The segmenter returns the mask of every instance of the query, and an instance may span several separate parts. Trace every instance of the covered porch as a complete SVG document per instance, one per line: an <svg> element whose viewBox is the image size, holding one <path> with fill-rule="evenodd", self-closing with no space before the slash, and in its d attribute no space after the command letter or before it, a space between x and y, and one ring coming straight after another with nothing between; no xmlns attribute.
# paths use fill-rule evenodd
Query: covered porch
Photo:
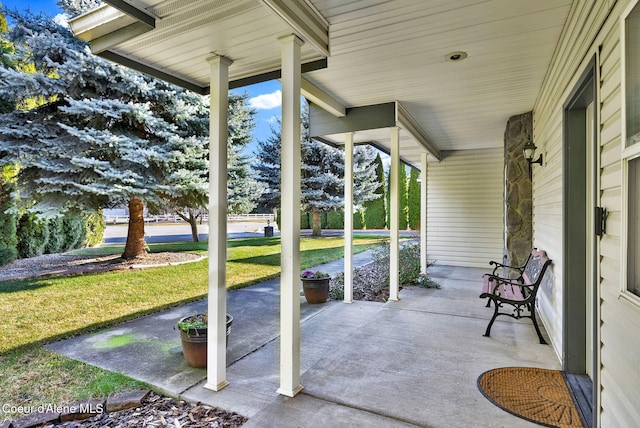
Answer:
<svg viewBox="0 0 640 428"><path fill-rule="evenodd" d="M483 269L434 265L429 270L430 275L442 285L442 289L403 288L400 292L400 301L379 303L357 301L349 305L335 301L320 305L307 305L301 297L301 377L305 387L294 399L277 394L279 346L277 302L279 297L277 280L229 292L229 310L235 317L228 348L227 387L217 393L206 389L206 370L188 368L179 350L179 337L170 328L179 318L207 306L204 301L156 314L97 333L73 338L53 344L49 348L87 362L143 380L172 395L237 412L249 418L246 427L421 426L527 427L535 425L501 410L482 396L476 385L477 378L485 371L499 367L517 366L559 369L560 365L551 347L539 344L530 322L497 321L489 338L482 336L491 312L478 297ZM99 345L119 334L141 336L122 347L109 348ZM341 269L342 260L321 268L330 272ZM367 261L358 254L356 266Z"/></svg>
<svg viewBox="0 0 640 428"><path fill-rule="evenodd" d="M327 1L246 0L237 2L203 1L194 6L188 2L107 0L107 4L70 22L75 35L90 42L95 54L211 97L210 231L216 236L226 236L226 189L227 89L276 78L282 81L281 259L280 306L280 380L277 393L291 398L302 391L306 355L301 344L301 314L299 302L299 270L300 132L300 94L336 121L352 119L358 110L370 106L394 104L397 115L388 123L379 123L383 136L370 132L375 124L362 128L347 127L337 136L318 134L346 147L346 171L350 170L352 146L361 142L375 145L391 154L390 226L391 232L391 299L402 308L415 302L402 302L398 295L398 173L401 160L422 170L425 179L427 170L445 174L422 188L422 229L423 267L428 256L443 261L437 250L428 255L428 242L442 243L449 255L471 248L477 258L472 266L484 266L490 259L501 260L503 247L503 136L508 117L531 111L571 5L571 1L517 2L495 0L483 3L471 1L358 1L346 5ZM230 382L250 382L255 372L234 380L228 372L224 341L224 324L227 302L225 274L226 241L210 241L209 320L216 320L209 346L208 381L201 386L225 394ZM446 211L437 215L450 222L433 223L426 215L428 200L442 182L444 195L462 195L461 206L445 202ZM473 165L479 151L489 154L494 175L489 185L482 185L487 164ZM406 344L426 340L436 353L440 344L406 325ZM350 302L351 248L347 238L345 270L345 301ZM346 206L351 206L351 180L346 173ZM457 153L472 153L469 160L456 166ZM426 355L413 348L408 350L407 359ZM457 213L482 213L472 222ZM468 254L457 254L457 263L463 267ZM467 345L462 354L478 355L463 341ZM375 372L366 372L373 382L380 378ZM397 384L399 377L391 375L388 384ZM487 204L486 189L490 190L493 203ZM345 236L351 236L351 226L347 223ZM480 168L470 174L469 164ZM389 365L398 357L387 355ZM469 309L452 311L459 316ZM457 167L460 175L450 174Z"/></svg>

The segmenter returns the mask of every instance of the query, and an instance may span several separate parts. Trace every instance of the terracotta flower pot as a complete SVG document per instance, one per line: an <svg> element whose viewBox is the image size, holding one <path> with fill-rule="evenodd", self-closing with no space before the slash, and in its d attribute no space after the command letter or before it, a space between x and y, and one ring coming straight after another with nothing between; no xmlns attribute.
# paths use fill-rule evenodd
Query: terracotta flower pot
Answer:
<svg viewBox="0 0 640 428"><path fill-rule="evenodd" d="M306 299L309 304L317 304L326 302L329 294L329 285L331 278L327 277L325 278L301 278L304 294Z"/></svg>
<svg viewBox="0 0 640 428"><path fill-rule="evenodd" d="M183 354L188 365L195 368L206 368L207 364L207 349L208 327L202 327L200 328L190 328L188 331L180 330L180 334L182 343ZM233 317L227 313L226 318L226 337L227 345L231 329ZM192 317L193 316L189 316L181 319L180 322Z"/></svg>

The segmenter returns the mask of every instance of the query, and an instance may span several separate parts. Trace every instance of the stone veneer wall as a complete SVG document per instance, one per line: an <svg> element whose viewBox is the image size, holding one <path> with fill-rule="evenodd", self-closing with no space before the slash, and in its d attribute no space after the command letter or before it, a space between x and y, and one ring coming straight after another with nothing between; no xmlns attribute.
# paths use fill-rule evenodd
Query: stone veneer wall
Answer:
<svg viewBox="0 0 640 428"><path fill-rule="evenodd" d="M532 139L533 131L533 125L532 112L510 117L507 123L504 139L505 167L505 238L504 258L506 264L519 266L524 263L532 247L532 184L529 178L528 166L522 151L525 144Z"/></svg>

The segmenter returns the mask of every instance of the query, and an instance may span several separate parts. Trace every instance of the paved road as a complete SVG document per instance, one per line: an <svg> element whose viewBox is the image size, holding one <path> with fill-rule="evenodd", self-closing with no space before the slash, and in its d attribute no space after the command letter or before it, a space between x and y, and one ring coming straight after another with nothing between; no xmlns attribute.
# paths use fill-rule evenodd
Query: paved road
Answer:
<svg viewBox="0 0 640 428"><path fill-rule="evenodd" d="M182 223L151 223L145 224L145 239L147 243L179 242L192 240L190 225L186 222ZM267 223L241 222L231 222L227 224L228 230L227 238L257 237L264 236L263 228ZM126 242L127 228L128 224L108 224L105 230L104 239L104 244L122 244ZM208 240L208 223L198 225L198 232L200 240Z"/></svg>
<svg viewBox="0 0 640 428"><path fill-rule="evenodd" d="M188 223L147 223L145 226L145 239L147 243L158 243L192 241L192 239L190 227ZM267 224L263 222L229 222L227 226L228 230L227 235L228 239L255 237L260 237L264 235L263 227ZM108 224L105 230L104 239L104 244L124 244L126 241L127 229L127 224ZM205 223L197 226L200 240L208 240L208 224ZM387 230L359 230L354 233L361 234L388 234ZM343 236L343 230L323 230L323 235L328 236ZM403 231L399 233L403 237L410 237L415 236L419 232ZM304 230L302 235L310 235L310 231ZM275 236L280 235L276 227Z"/></svg>

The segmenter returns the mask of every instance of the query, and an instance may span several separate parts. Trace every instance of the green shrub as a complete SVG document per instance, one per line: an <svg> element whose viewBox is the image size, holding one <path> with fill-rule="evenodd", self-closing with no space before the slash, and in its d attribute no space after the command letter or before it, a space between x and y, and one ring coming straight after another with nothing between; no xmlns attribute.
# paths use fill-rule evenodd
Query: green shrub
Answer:
<svg viewBox="0 0 640 428"><path fill-rule="evenodd" d="M104 231L106 227L106 222L101 211L98 212L84 215L85 233L86 239L83 244L87 246L94 246L99 244L103 242L104 236Z"/></svg>
<svg viewBox="0 0 640 428"><path fill-rule="evenodd" d="M413 242L409 242L400 246L399 253L399 281L401 285L418 285L425 286L426 280L426 275L421 274L420 257L420 244ZM389 266L390 262L390 249L389 242L375 249L373 256L374 261ZM432 266L434 262L429 262L427 266ZM387 275L386 283L389 284L389 278ZM438 286L432 285L432 287L441 288Z"/></svg>
<svg viewBox="0 0 640 428"><path fill-rule="evenodd" d="M87 240L84 219L82 214L78 213L68 213L63 219L63 234L65 239L63 247L67 250L79 248L83 246Z"/></svg>
<svg viewBox="0 0 640 428"><path fill-rule="evenodd" d="M386 208L387 200L387 196L384 170L380 155L378 154L375 161L376 163L376 172L379 184L379 186L374 193L379 194L379 198L365 202L363 205L365 209L364 214L364 226L368 229L385 229L387 226L387 212Z"/></svg>
<svg viewBox="0 0 640 428"><path fill-rule="evenodd" d="M326 228L331 229L344 229L344 210L332 210L326 213L327 219L326 224Z"/></svg>
<svg viewBox="0 0 640 428"><path fill-rule="evenodd" d="M420 173L417 169L411 167L408 188L408 225L411 230L419 230L421 220L420 216L421 206L421 192L420 188L421 184L418 180Z"/></svg>
<svg viewBox="0 0 640 428"><path fill-rule="evenodd" d="M63 217L55 217L47 220L47 227L49 231L47 240L45 245L44 252L46 254L54 254L59 253L65 250L64 246L65 238L63 228Z"/></svg>
<svg viewBox="0 0 640 428"><path fill-rule="evenodd" d="M361 230L365 228L364 212L360 210L357 210L353 215L353 229L356 230Z"/></svg>
<svg viewBox="0 0 640 428"><path fill-rule="evenodd" d="M408 208L407 179L406 168L405 164L401 162L400 164L399 179L399 230L406 230L408 227Z"/></svg>
<svg viewBox="0 0 640 428"><path fill-rule="evenodd" d="M19 258L26 258L38 256L43 254L49 236L49 232L46 221L38 219L36 215L32 213L26 212L19 219L17 227L17 249Z"/></svg>
<svg viewBox="0 0 640 428"><path fill-rule="evenodd" d="M5 212L13 207L15 202L11 194L12 188L11 184L7 182L0 176L0 266L5 265L15 260L18 254L17 247L16 224L16 219L14 214Z"/></svg>
<svg viewBox="0 0 640 428"><path fill-rule="evenodd" d="M303 212L301 212L301 217L300 228L303 229L310 229L311 227L309 216L309 213Z"/></svg>

